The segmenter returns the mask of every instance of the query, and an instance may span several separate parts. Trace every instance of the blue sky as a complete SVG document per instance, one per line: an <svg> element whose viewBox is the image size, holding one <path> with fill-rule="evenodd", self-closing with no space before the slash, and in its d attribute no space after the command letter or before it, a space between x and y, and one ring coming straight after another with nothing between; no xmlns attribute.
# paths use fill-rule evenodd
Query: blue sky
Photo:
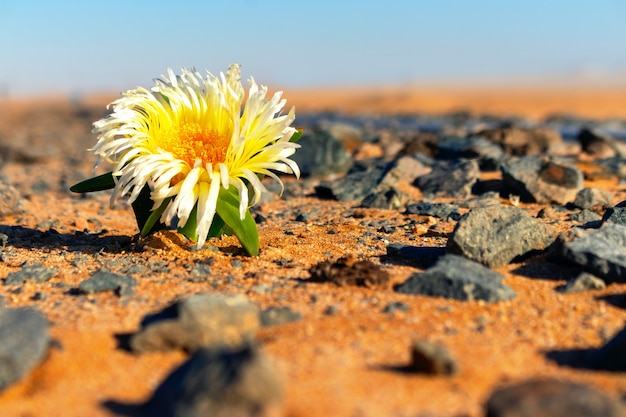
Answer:
<svg viewBox="0 0 626 417"><path fill-rule="evenodd" d="M169 67L191 66L218 74L232 62L242 63L245 77L252 75L261 83L283 88L326 86L400 85L458 80L468 81L523 76L571 74L581 72L601 74L626 73L626 0L525 0L521 1L489 0L388 0L384 1L332 0L307 1L253 0L192 1L126 0L89 1L85 0L3 0L0 4L0 95L30 95L60 93L120 92L141 85L148 86Z"/></svg>

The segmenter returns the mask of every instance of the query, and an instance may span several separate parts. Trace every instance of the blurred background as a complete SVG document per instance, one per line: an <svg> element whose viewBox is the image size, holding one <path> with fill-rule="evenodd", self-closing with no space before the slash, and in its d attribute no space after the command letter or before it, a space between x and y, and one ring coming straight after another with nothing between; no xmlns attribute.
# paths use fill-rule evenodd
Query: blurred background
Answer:
<svg viewBox="0 0 626 417"><path fill-rule="evenodd" d="M146 86L169 67L191 66L216 73L223 72L232 61L242 63L245 77L252 75L261 83L286 88L537 83L608 85L626 85L626 1L620 0L526 0L522 2L447 0L438 1L402 0L370 1L358 0L325 0L310 2L271 0L196 1L114 0L99 2L75 0L3 0L0 6L0 96L76 95L124 91L139 85Z"/></svg>

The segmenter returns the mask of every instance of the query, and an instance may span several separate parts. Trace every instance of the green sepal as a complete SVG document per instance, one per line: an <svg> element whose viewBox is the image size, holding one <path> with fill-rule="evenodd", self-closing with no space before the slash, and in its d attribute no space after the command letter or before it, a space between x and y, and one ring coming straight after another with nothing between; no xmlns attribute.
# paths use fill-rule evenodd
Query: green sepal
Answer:
<svg viewBox="0 0 626 417"><path fill-rule="evenodd" d="M166 208L168 204L173 197L167 197L163 202L157 209L151 212L144 223L143 227L140 228L141 232L141 236L144 237L155 231L160 230L167 226L159 221L161 216L163 212Z"/></svg>
<svg viewBox="0 0 626 417"><path fill-rule="evenodd" d="M115 182L111 171L107 173L103 174L83 181L70 187L70 191L77 193L83 193L100 191L112 189L115 187Z"/></svg>
<svg viewBox="0 0 626 417"><path fill-rule="evenodd" d="M178 232L184 235L191 240L196 241L198 240L198 236L196 232L197 224L197 203L192 210L189 218L184 227L178 227ZM218 237L224 235L230 235L224 222L219 215L215 214L206 238Z"/></svg>
<svg viewBox="0 0 626 417"><path fill-rule="evenodd" d="M243 220L240 219L239 212L239 199L236 188L232 187L227 190L221 188L216 205L216 212L206 238L216 237L233 234L237 237L246 253L251 256L257 256L259 252L259 236L256 224L248 209ZM179 227L177 230L191 240L197 241L198 237L196 232L197 224L197 202L193 208L187 221L183 227Z"/></svg>
<svg viewBox="0 0 626 417"><path fill-rule="evenodd" d="M228 189L220 189L216 210L217 214L224 222L226 227L228 227L238 239L247 254L251 256L258 256L259 252L259 236L257 227L255 222L251 215L249 210L246 210L244 220L240 219L239 208L239 198L236 188L231 187Z"/></svg>
<svg viewBox="0 0 626 417"><path fill-rule="evenodd" d="M152 211L153 202L151 198L151 192L149 187L146 183L141 190L137 198L133 201L132 206L134 212L138 227L143 237L147 236L149 234L166 228L166 225L157 221L160 216L160 213L157 217L155 214L156 211L165 209L165 205L161 205L155 212Z"/></svg>
<svg viewBox="0 0 626 417"><path fill-rule="evenodd" d="M303 134L303 129L297 129L297 130L292 136L289 140L289 142L293 142L295 143L300 139Z"/></svg>

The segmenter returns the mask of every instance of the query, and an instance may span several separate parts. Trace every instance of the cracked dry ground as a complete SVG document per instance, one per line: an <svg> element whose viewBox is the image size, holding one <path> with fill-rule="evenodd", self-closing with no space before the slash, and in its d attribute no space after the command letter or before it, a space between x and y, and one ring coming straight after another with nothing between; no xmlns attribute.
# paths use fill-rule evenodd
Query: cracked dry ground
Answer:
<svg viewBox="0 0 626 417"><path fill-rule="evenodd" d="M144 403L165 376L189 356L183 352L133 354L119 347L120 335L136 332L144 316L197 293L244 294L261 307L288 307L302 315L302 320L260 329L255 340L275 360L284 380L284 416L483 416L485 401L496 387L541 375L591 385L618 399L626 394L625 373L600 371L564 366L550 359L548 352L598 348L625 326L626 316L626 284L610 284L605 289L565 295L554 290L574 273L567 267L547 263L543 255L495 269L505 275L504 282L516 291L517 298L496 303L470 302L395 293L392 288L420 269L385 256L390 242L422 247L444 247L455 222L404 213L399 210L357 209L354 203L322 200L314 196L314 181L290 182L291 197L263 203L258 210L267 220L259 224L261 255L256 258L245 257L234 237L214 238L205 249L197 251L179 234L167 230L139 242L132 212L124 204L109 210L107 194L100 193L84 198L69 194L67 187L88 175L93 161L85 151L95 140L89 132L91 122L102 116L105 102L79 108L58 103L3 103L0 118L3 179L17 188L22 197L21 212L1 218L0 232L8 236L0 269L0 279L29 262L58 269L55 277L46 282L0 287L4 308L31 306L41 311L50 322L51 345L43 361L18 382L0 393L0 416L114 416L117 405ZM388 285L363 287L307 282L311 266L351 254L382 266L390 278ZM399 371L410 361L410 345L415 339L442 343L458 363L459 373L453 376L431 376ZM79 284L99 269L126 271L135 264L137 285L130 294L100 293L87 295L78 293ZM585 186L611 190L614 204L626 199L626 190L615 178L585 179ZM192 265L209 262L211 274L201 277L191 274ZM406 183L403 188L415 203L421 199L420 191ZM529 214L535 216L544 205L519 204ZM384 307L400 301L409 308L386 313ZM555 223L560 230L572 229L573 223L563 219ZM380 224L396 226L381 230ZM303 213L306 221L295 220Z"/></svg>

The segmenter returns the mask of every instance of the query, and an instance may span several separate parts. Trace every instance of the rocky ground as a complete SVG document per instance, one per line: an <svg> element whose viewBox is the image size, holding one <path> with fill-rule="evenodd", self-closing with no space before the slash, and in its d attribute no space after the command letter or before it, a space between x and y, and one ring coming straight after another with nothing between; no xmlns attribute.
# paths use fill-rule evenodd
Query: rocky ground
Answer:
<svg viewBox="0 0 626 417"><path fill-rule="evenodd" d="M454 416L620 416L626 401L626 157L626 119L557 115L538 119L457 111L441 113L363 113L354 105L344 112L312 108L299 113L297 125L306 131L296 158L303 171L302 180L287 179L283 196L269 196L254 212L261 236L261 252L258 258L246 258L234 236L213 239L200 251L173 230L139 240L132 211L124 203L110 209L107 192L81 196L69 193L69 186L91 175L93 160L85 150L95 143L90 124L105 114L104 101L0 101L0 246L0 415L5 416Z"/></svg>

